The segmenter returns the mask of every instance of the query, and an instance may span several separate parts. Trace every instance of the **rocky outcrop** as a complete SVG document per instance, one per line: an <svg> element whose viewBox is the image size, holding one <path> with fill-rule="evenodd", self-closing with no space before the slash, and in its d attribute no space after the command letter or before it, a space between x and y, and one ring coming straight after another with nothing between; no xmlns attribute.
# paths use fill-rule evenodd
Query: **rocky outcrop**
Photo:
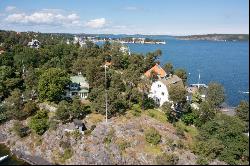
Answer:
<svg viewBox="0 0 250 166"><path fill-rule="evenodd" d="M28 158L30 162L40 163L69 164L77 165L92 164L102 164L106 165L110 164L114 165L117 164L122 165L129 164L127 165L136 164L156 164L156 157L163 154L175 154L179 157L178 164L182 165L187 164L196 164L197 157L190 151L186 149L172 148L168 142L170 140L176 141L181 139L176 134L175 128L170 123L162 123L146 115L142 115L141 117L124 118L121 117L111 118L108 123L102 122L98 123L90 135L75 136L71 133L66 133L64 130L68 128L71 124L60 124L56 130L49 130L45 132L43 136L38 136L33 134L21 139L9 130L15 121L10 121L0 126L1 133L0 138L8 138L4 140L6 144L13 151L21 154L22 157ZM146 142L144 134L147 127L153 127L158 130L162 137L159 145L155 146L150 145ZM64 153L63 143L67 143L68 148L71 148L73 155L68 159L64 160L60 159L60 154ZM87 121L86 125L89 130L90 126Z"/></svg>

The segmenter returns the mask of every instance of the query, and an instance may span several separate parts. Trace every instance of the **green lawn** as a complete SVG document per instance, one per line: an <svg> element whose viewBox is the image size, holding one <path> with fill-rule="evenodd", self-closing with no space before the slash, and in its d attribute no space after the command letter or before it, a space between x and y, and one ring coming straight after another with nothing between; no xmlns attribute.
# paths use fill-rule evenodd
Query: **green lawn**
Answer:
<svg viewBox="0 0 250 166"><path fill-rule="evenodd" d="M151 117L163 123L169 122L167 120L167 119L166 115L162 112L158 110L154 109L148 109L150 110L145 110L144 112L146 115Z"/></svg>

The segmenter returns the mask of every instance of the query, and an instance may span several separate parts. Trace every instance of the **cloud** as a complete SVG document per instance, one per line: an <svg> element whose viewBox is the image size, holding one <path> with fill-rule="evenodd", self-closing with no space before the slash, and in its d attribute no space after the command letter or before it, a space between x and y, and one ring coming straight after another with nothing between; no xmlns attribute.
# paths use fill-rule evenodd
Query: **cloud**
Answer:
<svg viewBox="0 0 250 166"><path fill-rule="evenodd" d="M14 6L7 6L5 9L6 12L9 12L15 10L17 8Z"/></svg>
<svg viewBox="0 0 250 166"><path fill-rule="evenodd" d="M106 19L104 18L100 18L96 19L90 20L86 23L85 22L85 26L91 28L102 28L106 23Z"/></svg>
<svg viewBox="0 0 250 166"><path fill-rule="evenodd" d="M125 7L124 7L121 9L127 11L132 12L148 12L151 10L146 9L143 7L129 6Z"/></svg>
<svg viewBox="0 0 250 166"><path fill-rule="evenodd" d="M22 13L14 13L9 15L4 19L9 23L19 24L28 25L62 25L79 24L80 20L80 18L77 14L73 13L69 14L64 14L47 10L41 10L43 11L38 11L30 14Z"/></svg>
<svg viewBox="0 0 250 166"><path fill-rule="evenodd" d="M138 8L133 6L127 6L129 7L125 7L124 10L134 11L139 9Z"/></svg>

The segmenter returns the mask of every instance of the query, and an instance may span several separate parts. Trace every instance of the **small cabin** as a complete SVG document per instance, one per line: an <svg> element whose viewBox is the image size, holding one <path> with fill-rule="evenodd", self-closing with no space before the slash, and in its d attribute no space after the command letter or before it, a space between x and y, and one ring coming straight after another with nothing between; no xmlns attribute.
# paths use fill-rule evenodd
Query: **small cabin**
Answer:
<svg viewBox="0 0 250 166"><path fill-rule="evenodd" d="M73 121L75 128L79 130L80 132L84 132L86 129L87 131L87 129L85 125L81 120L75 119Z"/></svg>

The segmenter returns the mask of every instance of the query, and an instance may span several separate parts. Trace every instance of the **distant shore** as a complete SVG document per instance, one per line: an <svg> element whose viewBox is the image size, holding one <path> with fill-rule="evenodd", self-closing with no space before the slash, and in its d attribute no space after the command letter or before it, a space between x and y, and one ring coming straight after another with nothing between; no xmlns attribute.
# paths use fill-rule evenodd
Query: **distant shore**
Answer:
<svg viewBox="0 0 250 166"><path fill-rule="evenodd" d="M206 35L197 35L181 36L175 36L176 39L183 40L200 40L217 41L225 41L223 42L228 41L249 41L249 34L208 34Z"/></svg>

